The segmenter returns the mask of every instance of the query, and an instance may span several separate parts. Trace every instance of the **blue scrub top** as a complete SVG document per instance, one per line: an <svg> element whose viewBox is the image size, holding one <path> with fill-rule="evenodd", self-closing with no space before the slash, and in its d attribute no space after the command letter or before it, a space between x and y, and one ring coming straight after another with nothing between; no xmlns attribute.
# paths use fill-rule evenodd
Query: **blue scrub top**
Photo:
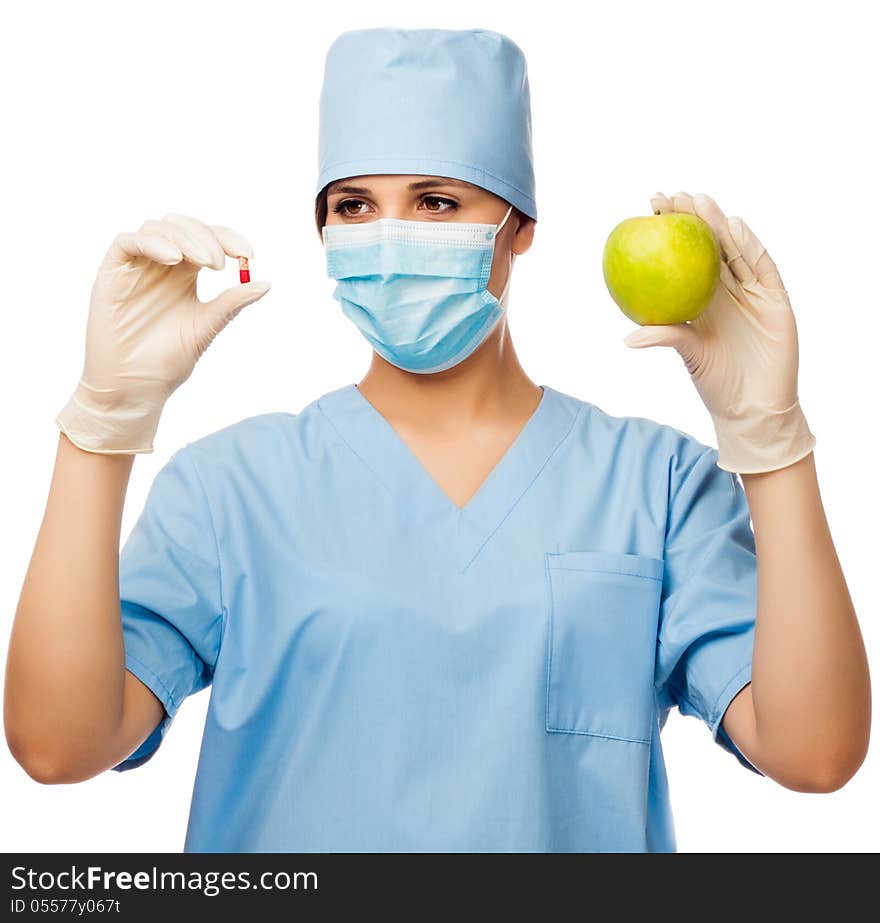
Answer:
<svg viewBox="0 0 880 923"><path fill-rule="evenodd" d="M750 679L757 594L756 552L747 503L738 477L716 466L717 451L679 430L644 418L612 416L590 403L545 386L538 406L497 466L462 510L452 502L376 408L353 383L318 398L298 413L276 412L253 416L183 446L159 472L119 560L126 666L161 699L167 714L149 738L116 771L141 765L151 758L186 696L212 685L184 852L676 851L660 732L672 707L703 720L717 743L757 773L719 726L728 703Z"/></svg>

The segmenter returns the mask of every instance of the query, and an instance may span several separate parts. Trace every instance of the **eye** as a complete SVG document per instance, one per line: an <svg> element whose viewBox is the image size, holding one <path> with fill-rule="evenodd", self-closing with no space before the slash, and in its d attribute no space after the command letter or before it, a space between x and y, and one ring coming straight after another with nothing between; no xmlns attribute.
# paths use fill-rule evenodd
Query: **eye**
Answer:
<svg viewBox="0 0 880 923"><path fill-rule="evenodd" d="M456 201L446 197L435 195L424 195L421 200L426 210L432 213L439 214L458 209L459 205ZM354 197L338 201L331 209L335 214L340 214L344 217L361 217L367 213L360 210L360 206L368 204L363 200Z"/></svg>
<svg viewBox="0 0 880 923"><path fill-rule="evenodd" d="M439 213L454 210L458 208L458 203L451 199L435 195L427 195L422 198L422 203L427 203L431 202L438 203L444 203L448 205L448 208L440 208L428 207L427 210L432 212Z"/></svg>
<svg viewBox="0 0 880 923"><path fill-rule="evenodd" d="M345 199L338 202L333 206L332 211L338 214L342 214L345 216L355 217L363 213L354 211L349 210L348 206L366 204L363 200L357 199Z"/></svg>

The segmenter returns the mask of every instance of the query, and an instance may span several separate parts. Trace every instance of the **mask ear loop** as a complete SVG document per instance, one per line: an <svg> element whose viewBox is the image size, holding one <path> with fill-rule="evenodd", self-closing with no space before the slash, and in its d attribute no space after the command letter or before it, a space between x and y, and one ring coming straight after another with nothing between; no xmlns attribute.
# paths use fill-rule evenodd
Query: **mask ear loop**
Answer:
<svg viewBox="0 0 880 923"><path fill-rule="evenodd" d="M511 256L507 279L502 294L498 300L501 305L506 309L511 278L516 254L511 252Z"/></svg>
<svg viewBox="0 0 880 923"><path fill-rule="evenodd" d="M516 254L511 251L507 278L504 289L498 301L507 310L507 298ZM500 225L496 228L495 237L497 239L498 234L506 222L512 211L513 206L511 204L506 214Z"/></svg>
<svg viewBox="0 0 880 923"><path fill-rule="evenodd" d="M496 238L503 227L512 211L513 206L511 204L504 218L501 222L497 227L495 233Z"/></svg>

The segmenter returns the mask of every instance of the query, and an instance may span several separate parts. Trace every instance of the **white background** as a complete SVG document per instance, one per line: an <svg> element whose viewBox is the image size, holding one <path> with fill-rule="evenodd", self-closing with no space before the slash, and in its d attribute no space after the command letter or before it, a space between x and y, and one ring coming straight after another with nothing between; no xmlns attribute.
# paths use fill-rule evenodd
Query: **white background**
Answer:
<svg viewBox="0 0 880 923"><path fill-rule="evenodd" d="M603 285L601 255L606 235L622 218L649 213L652 192L706 192L730 215L740 215L763 241L779 267L796 313L801 349L800 400L818 441L815 456L828 520L878 678L878 453L878 180L876 33L868 4L645 2L612 4L453 2L431 7L411 3L133 2L20 4L4 12L0 51L4 106L2 251L4 265L0 378L2 435L0 629L2 654L43 512L59 435L52 420L75 386L81 368L88 303L94 272L115 234L174 210L245 233L256 249L251 278L269 278L274 289L231 322L166 406L153 454L137 456L125 508L123 541L137 518L154 475L177 447L244 417L272 410L298 411L320 394L360 379L368 366L370 348L334 302L313 217L317 156L317 113L325 50L340 31L378 26L493 29L509 35L526 53L531 89L539 219L533 248L518 260L511 288L509 322L520 360L533 380L590 401L611 414L647 416L715 445L711 422L677 353L667 348L629 350L620 341L635 326L618 311ZM797 794L746 770L712 741L704 724L673 711L662 734L680 851L874 851L878 845L878 742L857 776L838 793ZM39 786L0 748L0 851L181 851L209 691L188 699L158 753L144 767L69 786ZM202 270L199 293L206 299L237 282L237 265L230 259L225 271Z"/></svg>

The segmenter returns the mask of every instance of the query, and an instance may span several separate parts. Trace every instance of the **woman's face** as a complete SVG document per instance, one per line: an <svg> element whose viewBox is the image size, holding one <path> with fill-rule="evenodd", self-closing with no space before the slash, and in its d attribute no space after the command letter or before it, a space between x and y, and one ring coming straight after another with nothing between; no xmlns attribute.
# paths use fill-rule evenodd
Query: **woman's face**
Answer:
<svg viewBox="0 0 880 923"><path fill-rule="evenodd" d="M497 225L502 221L509 207L508 202L483 188L460 180L438 176L390 174L356 176L338 180L330 184L327 191L327 225L342 224L358 224L384 218L438 222L471 222ZM498 298L508 281L513 254L524 253L530 246L534 230L534 220L513 211L496 239L492 268L488 284L489 291Z"/></svg>

